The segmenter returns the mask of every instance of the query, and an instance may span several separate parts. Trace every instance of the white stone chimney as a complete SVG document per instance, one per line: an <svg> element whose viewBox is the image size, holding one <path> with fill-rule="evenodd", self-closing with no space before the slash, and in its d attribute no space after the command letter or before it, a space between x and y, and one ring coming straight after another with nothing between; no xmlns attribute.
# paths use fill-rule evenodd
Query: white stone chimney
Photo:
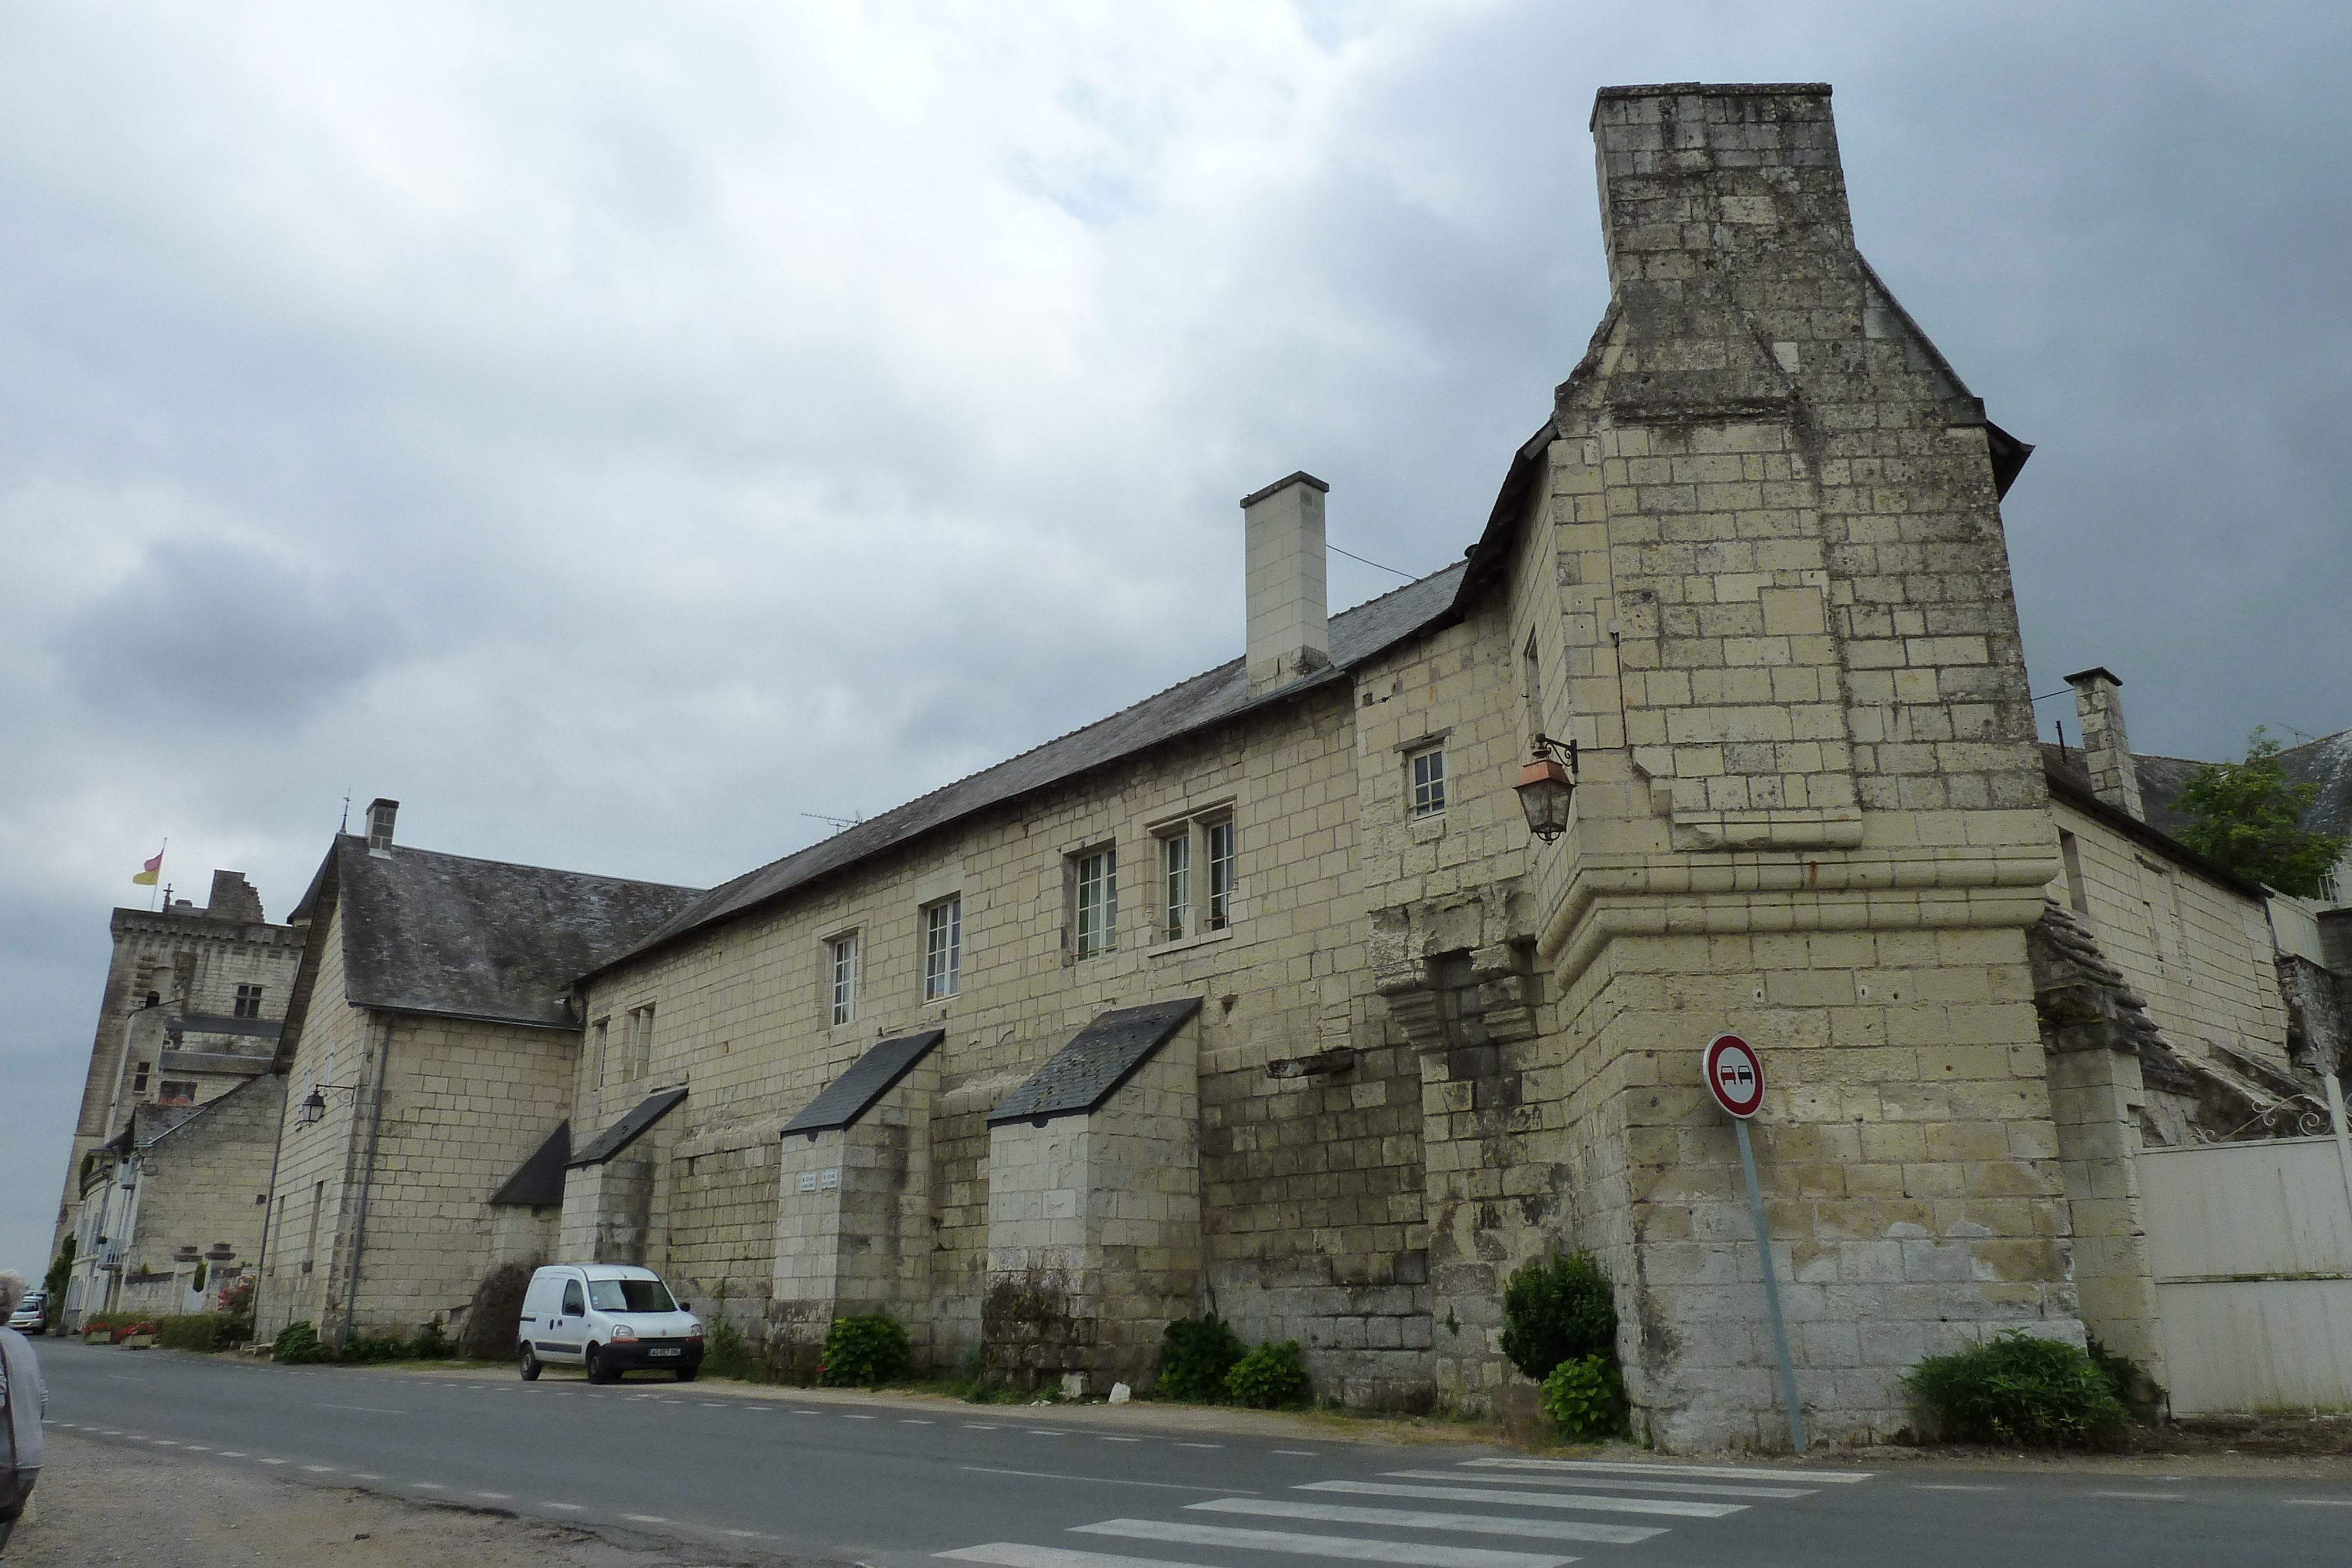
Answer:
<svg viewBox="0 0 2352 1568"><path fill-rule="evenodd" d="M2095 667L2064 677L2074 688L2086 772L2096 798L2144 821L2146 818L2135 764L2129 747L2119 695L2120 679L2103 667Z"/></svg>
<svg viewBox="0 0 2352 1568"><path fill-rule="evenodd" d="M400 802L379 797L368 806L368 846L371 853L388 853L393 843L394 824Z"/></svg>
<svg viewBox="0 0 2352 1568"><path fill-rule="evenodd" d="M1244 498L1246 559L1246 669L1250 695L1260 695L1328 665L1325 522L1326 483L1300 471Z"/></svg>

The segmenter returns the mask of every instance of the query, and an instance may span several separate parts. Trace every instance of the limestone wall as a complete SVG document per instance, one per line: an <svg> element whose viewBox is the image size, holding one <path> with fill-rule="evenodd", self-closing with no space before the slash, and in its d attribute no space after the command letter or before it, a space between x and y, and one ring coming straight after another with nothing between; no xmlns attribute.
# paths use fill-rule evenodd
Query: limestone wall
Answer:
<svg viewBox="0 0 2352 1568"><path fill-rule="evenodd" d="M210 1258L207 1272L224 1283L257 1264L268 1206L256 1200L268 1192L278 1122L285 1093L284 1080L267 1074L248 1081L141 1152L141 1194L132 1246L126 1255L126 1273L169 1272L176 1279L172 1291L151 1301L124 1301L121 1310L186 1311L181 1291L195 1270L192 1257L226 1250L228 1256Z"/></svg>

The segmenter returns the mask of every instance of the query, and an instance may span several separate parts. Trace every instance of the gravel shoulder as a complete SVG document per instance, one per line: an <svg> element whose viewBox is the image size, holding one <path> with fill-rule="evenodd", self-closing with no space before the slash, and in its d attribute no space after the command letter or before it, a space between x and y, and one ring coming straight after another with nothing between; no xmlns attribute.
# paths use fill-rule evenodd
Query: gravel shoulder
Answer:
<svg viewBox="0 0 2352 1568"><path fill-rule="evenodd" d="M89 1568L124 1563L151 1568L675 1568L777 1563L783 1559L736 1556L668 1541L599 1534L496 1511L409 1502L351 1489L323 1487L93 1441L53 1429L47 1435L47 1460L28 1517L19 1524L5 1551L5 1568Z"/></svg>

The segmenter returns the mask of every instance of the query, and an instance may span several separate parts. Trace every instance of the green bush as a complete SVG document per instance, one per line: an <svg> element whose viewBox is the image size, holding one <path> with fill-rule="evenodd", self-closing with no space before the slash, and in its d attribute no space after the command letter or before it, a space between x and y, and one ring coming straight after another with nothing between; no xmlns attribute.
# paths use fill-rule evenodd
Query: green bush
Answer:
<svg viewBox="0 0 2352 1568"><path fill-rule="evenodd" d="M64 1239L44 1279L44 1285L53 1322L60 1319L68 1284L78 1252L78 1243L74 1237L69 1236Z"/></svg>
<svg viewBox="0 0 2352 1568"><path fill-rule="evenodd" d="M436 1320L425 1323L409 1344L409 1352L414 1358L421 1360L448 1359L456 1354L456 1344L447 1334L443 1325Z"/></svg>
<svg viewBox="0 0 2352 1568"><path fill-rule="evenodd" d="M157 1320L157 1343L161 1347L207 1354L217 1350L226 1342L231 1320L219 1313L196 1313L164 1317Z"/></svg>
<svg viewBox="0 0 2352 1568"><path fill-rule="evenodd" d="M903 1375L910 1357L908 1332L886 1314L873 1313L837 1318L832 1323L822 1351L817 1381L830 1386L877 1386Z"/></svg>
<svg viewBox="0 0 2352 1568"><path fill-rule="evenodd" d="M313 1324L307 1321L299 1321L286 1325L273 1343L273 1359L280 1364L298 1364L315 1363L327 1359L327 1353L318 1337Z"/></svg>
<svg viewBox="0 0 2352 1568"><path fill-rule="evenodd" d="M711 1375L747 1380L757 1379L764 1370L748 1337L729 1320L713 1312L705 1329L705 1356L701 1365L702 1371Z"/></svg>
<svg viewBox="0 0 2352 1568"><path fill-rule="evenodd" d="M1253 1408L1272 1409L1303 1401L1309 1379L1296 1341L1263 1343L1230 1368L1224 1382L1224 1391L1235 1403Z"/></svg>
<svg viewBox="0 0 2352 1568"><path fill-rule="evenodd" d="M332 1358L350 1364L371 1364L412 1359L412 1348L406 1341L388 1335L373 1335L366 1337L354 1337L347 1341L340 1355Z"/></svg>
<svg viewBox="0 0 2352 1568"><path fill-rule="evenodd" d="M1541 1389L1541 1406L1566 1437L1580 1439L1596 1439L1622 1434L1626 1429L1626 1404L1613 1355L1594 1354L1559 1363L1544 1379Z"/></svg>
<svg viewBox="0 0 2352 1568"><path fill-rule="evenodd" d="M1227 1396L1226 1377L1244 1357L1244 1346L1222 1320L1213 1313L1198 1319L1183 1319L1169 1322L1163 1333L1163 1345L1155 1392L1160 1397L1214 1403Z"/></svg>
<svg viewBox="0 0 2352 1568"><path fill-rule="evenodd" d="M2084 1350L2059 1341L2029 1336L2016 1328L1971 1349L1923 1361L1904 1381L1933 1418L1939 1435L1948 1439L2049 1447L2113 1443L2128 1428L2128 1413L2113 1381Z"/></svg>
<svg viewBox="0 0 2352 1568"><path fill-rule="evenodd" d="M1513 1274L1505 1288L1502 1350L1522 1373L1540 1384L1561 1363L1600 1355L1614 1361L1617 1319L1608 1275L1589 1251L1528 1261Z"/></svg>

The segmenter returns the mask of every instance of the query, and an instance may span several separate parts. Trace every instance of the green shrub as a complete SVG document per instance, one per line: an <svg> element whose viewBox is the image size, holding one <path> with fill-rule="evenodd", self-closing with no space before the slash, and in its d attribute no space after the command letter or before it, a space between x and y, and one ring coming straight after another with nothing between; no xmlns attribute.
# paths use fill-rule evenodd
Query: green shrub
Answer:
<svg viewBox="0 0 2352 1568"><path fill-rule="evenodd" d="M1302 1402L1309 1381L1296 1341L1263 1343L1230 1368L1224 1382L1224 1391L1234 1402L1248 1407L1268 1409Z"/></svg>
<svg viewBox="0 0 2352 1568"><path fill-rule="evenodd" d="M1155 1391L1160 1397L1214 1403L1227 1396L1226 1377L1244 1355L1244 1346L1222 1320L1213 1313L1198 1319L1183 1319L1169 1322L1163 1333L1163 1346Z"/></svg>
<svg viewBox="0 0 2352 1568"><path fill-rule="evenodd" d="M456 1354L456 1345L437 1319L424 1325L409 1344L409 1353L415 1359L425 1360L448 1359Z"/></svg>
<svg viewBox="0 0 2352 1568"><path fill-rule="evenodd" d="M225 1342L230 1320L219 1313L195 1313L163 1317L157 1321L157 1343L161 1347L201 1353L217 1351Z"/></svg>
<svg viewBox="0 0 2352 1568"><path fill-rule="evenodd" d="M833 1386L877 1386L903 1375L910 1357L908 1332L886 1314L875 1313L837 1318L832 1322L822 1351L818 1376L819 1383Z"/></svg>
<svg viewBox="0 0 2352 1568"><path fill-rule="evenodd" d="M709 1375L745 1380L755 1380L764 1370L748 1337L729 1320L713 1313L705 1328L705 1355L701 1369Z"/></svg>
<svg viewBox="0 0 2352 1568"><path fill-rule="evenodd" d="M411 1359L413 1353L411 1345L404 1340L389 1335L373 1335L366 1337L354 1337L347 1341L340 1355L333 1358L347 1363L363 1364L380 1364Z"/></svg>
<svg viewBox="0 0 2352 1568"><path fill-rule="evenodd" d="M1540 1384L1561 1363L1599 1355L1614 1361L1617 1319L1608 1275L1589 1251L1528 1261L1513 1274L1505 1288L1502 1350L1522 1373Z"/></svg>
<svg viewBox="0 0 2352 1568"><path fill-rule="evenodd" d="M1559 1363L1541 1383L1541 1406L1566 1437L1578 1439L1596 1439L1622 1434L1626 1429L1626 1402L1613 1355L1594 1354Z"/></svg>
<svg viewBox="0 0 2352 1568"><path fill-rule="evenodd" d="M327 1358L327 1353L318 1337L314 1327L309 1321L299 1321L286 1325L273 1343L273 1359L280 1364L299 1364L320 1362Z"/></svg>
<svg viewBox="0 0 2352 1568"><path fill-rule="evenodd" d="M216 1293L215 1311L225 1320L219 1341L224 1344L241 1343L250 1339L253 1332L253 1302L257 1281L252 1275L242 1276L221 1288Z"/></svg>
<svg viewBox="0 0 2352 1568"><path fill-rule="evenodd" d="M60 1318L68 1284L78 1252L78 1243L74 1237L69 1236L64 1239L44 1279L44 1284L53 1322Z"/></svg>
<svg viewBox="0 0 2352 1568"><path fill-rule="evenodd" d="M1933 1418L1939 1435L1948 1439L2038 1446L2111 1444L2127 1429L2129 1416L2114 1383L2084 1350L2059 1341L2029 1336L2016 1328L1971 1349L1923 1361L1904 1381Z"/></svg>

